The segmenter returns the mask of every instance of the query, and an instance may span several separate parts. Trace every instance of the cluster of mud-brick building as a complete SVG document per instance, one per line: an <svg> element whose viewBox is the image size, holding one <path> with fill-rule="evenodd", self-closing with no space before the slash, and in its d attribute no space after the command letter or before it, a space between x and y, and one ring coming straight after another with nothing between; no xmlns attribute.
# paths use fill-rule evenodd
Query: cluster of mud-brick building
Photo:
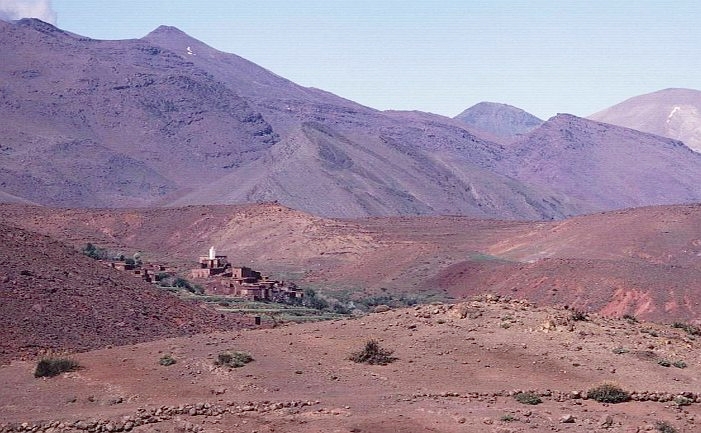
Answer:
<svg viewBox="0 0 701 433"><path fill-rule="evenodd" d="M227 295L255 300L283 301L303 297L303 292L293 284L286 284L282 281L272 280L258 272L246 267L236 267L229 263L226 256L216 254L215 247L211 247L208 255L199 257L199 267L190 271L190 278L197 280L204 280L205 292L209 294Z"/></svg>
<svg viewBox="0 0 701 433"><path fill-rule="evenodd" d="M111 267L119 270L128 272L144 280L144 281L153 283L159 281L159 279L165 276L170 276L175 274L164 265L150 263L146 264L138 263L129 263L125 261L113 261L109 263Z"/></svg>

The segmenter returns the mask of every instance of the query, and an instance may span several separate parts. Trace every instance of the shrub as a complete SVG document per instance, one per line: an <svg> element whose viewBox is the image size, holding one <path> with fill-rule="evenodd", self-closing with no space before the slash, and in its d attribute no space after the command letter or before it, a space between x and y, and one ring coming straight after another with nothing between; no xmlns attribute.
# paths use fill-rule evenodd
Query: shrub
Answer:
<svg viewBox="0 0 701 433"><path fill-rule="evenodd" d="M320 310L324 310L329 308L329 303L324 299L318 296L315 290L308 288L304 290L304 295L302 299L302 305L306 307L315 309Z"/></svg>
<svg viewBox="0 0 701 433"><path fill-rule="evenodd" d="M675 405L680 406L686 406L691 405L694 401L693 399L686 397L682 395L675 396L673 401Z"/></svg>
<svg viewBox="0 0 701 433"><path fill-rule="evenodd" d="M64 372L74 371L80 368L80 365L74 360L66 358L42 358L37 365L34 374L35 377L51 377L56 376Z"/></svg>
<svg viewBox="0 0 701 433"><path fill-rule="evenodd" d="M686 368L687 366L686 362L682 360L679 360L672 363L673 366L679 368Z"/></svg>
<svg viewBox="0 0 701 433"><path fill-rule="evenodd" d="M600 403L618 403L628 401L630 398L630 394L617 385L612 383L605 383L593 388L588 391L588 397Z"/></svg>
<svg viewBox="0 0 701 433"><path fill-rule="evenodd" d="M97 247L91 243L87 243L85 247L82 250L83 254L94 259L105 259L108 255L106 250Z"/></svg>
<svg viewBox="0 0 701 433"><path fill-rule="evenodd" d="M542 403L542 400L538 394L533 392L520 392L514 395L515 400L523 404L536 405Z"/></svg>
<svg viewBox="0 0 701 433"><path fill-rule="evenodd" d="M688 334L693 336L697 336L701 335L701 329L697 326L690 324L682 322L674 322L672 325L673 328L676 328L681 329L688 333Z"/></svg>
<svg viewBox="0 0 701 433"><path fill-rule="evenodd" d="M159 364L163 366L168 366L172 365L176 363L176 360L169 354L167 354L162 356L159 360Z"/></svg>
<svg viewBox="0 0 701 433"><path fill-rule="evenodd" d="M655 426L656 430L661 433L677 433L677 431L673 426L668 423L664 421L656 421Z"/></svg>
<svg viewBox="0 0 701 433"><path fill-rule="evenodd" d="M576 321L587 321L588 319L586 313L580 310L572 310L571 316L571 320Z"/></svg>
<svg viewBox="0 0 701 433"><path fill-rule="evenodd" d="M624 314L622 317L623 319L628 321L630 323L636 323L638 322L636 317L632 315L628 314Z"/></svg>
<svg viewBox="0 0 701 433"><path fill-rule="evenodd" d="M665 367L669 367L671 366L671 362L665 359L661 359L657 361L658 365Z"/></svg>
<svg viewBox="0 0 701 433"><path fill-rule="evenodd" d="M218 354L217 358L214 363L218 366L225 366L231 368L237 368L242 367L246 364L254 360L251 355L246 352L237 351L233 352L226 352Z"/></svg>
<svg viewBox="0 0 701 433"><path fill-rule="evenodd" d="M386 365L396 360L397 358L392 356L393 351L381 348L379 344L376 340L372 339L367 341L364 348L360 351L351 353L349 359L357 363L364 363L372 365Z"/></svg>
<svg viewBox="0 0 701 433"><path fill-rule="evenodd" d="M516 421L519 419L512 414L505 414L500 417L500 420L504 422L509 422Z"/></svg>
<svg viewBox="0 0 701 433"><path fill-rule="evenodd" d="M199 295L203 294L204 290L201 286L193 284L189 281L181 277L176 277L171 285L174 287L183 288L191 293Z"/></svg>

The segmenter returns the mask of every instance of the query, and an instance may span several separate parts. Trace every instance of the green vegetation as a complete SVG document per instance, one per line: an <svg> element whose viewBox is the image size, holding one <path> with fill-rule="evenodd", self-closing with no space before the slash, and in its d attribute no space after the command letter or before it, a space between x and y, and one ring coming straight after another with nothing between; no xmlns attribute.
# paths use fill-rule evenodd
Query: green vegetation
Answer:
<svg viewBox="0 0 701 433"><path fill-rule="evenodd" d="M56 376L64 372L74 371L80 368L80 365L74 360L66 358L42 358L37 365L34 374L35 377L51 377Z"/></svg>
<svg viewBox="0 0 701 433"><path fill-rule="evenodd" d="M396 360L397 358L392 356L393 352L394 351L381 348L378 341L372 339L367 341L364 348L359 351L351 353L349 357L350 360L357 363L364 363L372 365L386 365Z"/></svg>
<svg viewBox="0 0 701 433"><path fill-rule="evenodd" d="M301 301L301 305L306 307L315 309L320 310L324 310L329 308L329 303L325 299L318 296L315 290L311 288L304 289L304 295Z"/></svg>
<svg viewBox="0 0 701 433"><path fill-rule="evenodd" d="M589 390L587 394L589 398L601 403L619 403L628 401L630 398L630 394L617 385L612 383L604 383Z"/></svg>
<svg viewBox="0 0 701 433"><path fill-rule="evenodd" d="M163 366L168 366L172 365L176 363L176 360L169 354L167 354L162 356L159 360L159 364Z"/></svg>
<svg viewBox="0 0 701 433"><path fill-rule="evenodd" d="M238 351L232 352L226 352L218 354L217 359L213 362L217 366L223 366L231 368L238 368L242 367L246 364L251 362L254 360L252 356L246 352Z"/></svg>
<svg viewBox="0 0 701 433"><path fill-rule="evenodd" d="M184 278L171 276L170 274L165 273L161 273L157 274L156 279L158 282L159 286L168 289L185 290L190 293L197 295L200 295L204 293L204 289L200 285L194 284Z"/></svg>
<svg viewBox="0 0 701 433"><path fill-rule="evenodd" d="M97 247L91 243L87 243L85 247L82 249L82 253L89 257L97 260L104 259L108 258L108 254L107 250Z"/></svg>
<svg viewBox="0 0 701 433"><path fill-rule="evenodd" d="M514 395L514 399L522 404L535 405L542 403L541 397L537 393L531 392L520 392Z"/></svg>

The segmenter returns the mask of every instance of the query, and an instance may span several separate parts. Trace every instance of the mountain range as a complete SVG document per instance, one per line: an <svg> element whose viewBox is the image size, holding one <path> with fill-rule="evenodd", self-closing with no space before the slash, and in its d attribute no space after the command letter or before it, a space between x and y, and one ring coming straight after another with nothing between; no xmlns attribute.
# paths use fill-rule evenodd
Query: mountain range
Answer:
<svg viewBox="0 0 701 433"><path fill-rule="evenodd" d="M479 218L550 219L633 206L701 201L701 157L677 141L563 114L542 123L515 108L492 110L493 124L515 112L518 126L507 130L490 129L478 123L421 112L377 111L321 90L302 87L233 54L220 52L172 27L160 27L143 38L119 41L98 41L70 33L34 18L0 23L0 39L4 58L0 68L0 201L71 207L174 206L274 201L321 216L344 217L395 215L461 214Z"/></svg>

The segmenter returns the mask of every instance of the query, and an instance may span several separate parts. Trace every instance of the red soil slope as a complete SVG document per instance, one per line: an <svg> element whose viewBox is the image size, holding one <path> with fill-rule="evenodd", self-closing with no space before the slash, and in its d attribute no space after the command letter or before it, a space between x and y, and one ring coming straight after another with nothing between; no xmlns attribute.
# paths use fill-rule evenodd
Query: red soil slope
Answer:
<svg viewBox="0 0 701 433"><path fill-rule="evenodd" d="M130 344L167 337L189 335L215 329L237 329L244 326L249 320L231 315L224 317L213 311L182 300L126 273L112 269L48 237L0 224L0 327L2 334L0 341L0 363L21 355L29 356L48 351L80 351L115 345Z"/></svg>
<svg viewBox="0 0 701 433"><path fill-rule="evenodd" d="M0 217L28 229L45 233L79 247L89 241L104 247L121 247L128 251L143 250L147 256L175 262L185 271L195 264L196 257L212 245L236 263L254 267L278 279L292 279L330 293L337 288L373 292L385 287L390 293L426 291L447 293L458 298L491 292L525 297L545 304L568 305L609 314L633 314L644 320L701 320L701 310L696 301L701 282L701 205L659 206L588 215L557 222L523 222L469 219L465 217L396 217L347 220L324 219L274 204L231 206L193 206L182 208L131 210L60 210L19 205L0 205Z"/></svg>

